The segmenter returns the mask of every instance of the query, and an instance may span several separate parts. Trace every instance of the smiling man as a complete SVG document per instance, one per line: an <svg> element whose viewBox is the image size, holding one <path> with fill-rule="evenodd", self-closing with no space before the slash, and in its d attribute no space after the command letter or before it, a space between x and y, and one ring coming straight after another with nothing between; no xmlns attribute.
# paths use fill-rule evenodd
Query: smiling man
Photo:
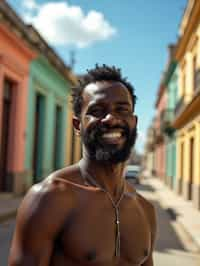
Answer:
<svg viewBox="0 0 200 266"><path fill-rule="evenodd" d="M18 211L16 227L13 238L9 261L9 266L76 266L80 265L107 266L153 266L152 254L156 235L156 225L155 212L153 206L141 196L136 191L124 178L124 169L137 135L137 118L134 113L135 101L136 99L132 85L123 78L119 69L105 65L101 67L97 66L86 74L82 79L79 86L75 88L73 96L74 115L73 122L75 131L82 138L83 148L83 157L79 163L54 172L42 182L33 186L25 197Z"/></svg>

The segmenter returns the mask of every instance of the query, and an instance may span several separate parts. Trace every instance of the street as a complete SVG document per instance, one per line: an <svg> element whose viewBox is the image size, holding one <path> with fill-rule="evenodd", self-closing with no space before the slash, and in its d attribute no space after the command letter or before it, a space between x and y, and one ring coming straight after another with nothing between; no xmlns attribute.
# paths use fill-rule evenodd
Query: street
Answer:
<svg viewBox="0 0 200 266"><path fill-rule="evenodd" d="M199 256L197 248L183 229L178 225L176 223L172 212L171 214L169 209L168 213L160 204L159 199L152 187L146 184L142 184L137 186L137 191L152 202L156 209L158 225L157 241L156 242L154 254L154 266L169 266L173 265L180 266L200 266L200 254Z"/></svg>
<svg viewBox="0 0 200 266"><path fill-rule="evenodd" d="M177 225L174 220L173 214L164 210L160 204L155 191L148 185L144 184L142 185L138 185L137 188L138 192L151 201L154 205L156 207L158 223L158 234L155 248L154 257L154 266L169 266L173 265L180 266L200 266L200 255L197 254L197 250L195 246L187 235L182 228ZM10 242L12 234L14 227L14 220L10 220L5 222L0 225L0 266L7 266L7 260L9 249Z"/></svg>

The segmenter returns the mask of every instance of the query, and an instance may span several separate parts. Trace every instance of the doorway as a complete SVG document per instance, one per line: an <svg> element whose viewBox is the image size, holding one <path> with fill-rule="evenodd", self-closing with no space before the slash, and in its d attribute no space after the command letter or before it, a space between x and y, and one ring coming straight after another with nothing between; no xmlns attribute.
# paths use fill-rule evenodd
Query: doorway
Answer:
<svg viewBox="0 0 200 266"><path fill-rule="evenodd" d="M5 78L3 85L3 89L2 110L2 125L1 129L0 150L0 191L5 192L11 190L11 185L8 179L7 180L8 168L8 158L9 160L8 151L10 139L11 114L12 100L12 92L13 84L10 80L6 79Z"/></svg>
<svg viewBox="0 0 200 266"><path fill-rule="evenodd" d="M53 169L56 170L60 168L62 151L62 107L58 105L56 105L55 112L55 124L54 139L53 156Z"/></svg>
<svg viewBox="0 0 200 266"><path fill-rule="evenodd" d="M33 155L32 167L33 169L33 182L36 183L40 181L42 177L43 171L43 150L44 136L45 124L44 126L45 116L45 96L37 92L36 96L35 111L34 124L34 128Z"/></svg>
<svg viewBox="0 0 200 266"><path fill-rule="evenodd" d="M192 189L193 183L194 167L194 139L192 136L190 139L190 163L189 178L189 182L188 187L189 185L188 192L188 199L191 200L192 200Z"/></svg>

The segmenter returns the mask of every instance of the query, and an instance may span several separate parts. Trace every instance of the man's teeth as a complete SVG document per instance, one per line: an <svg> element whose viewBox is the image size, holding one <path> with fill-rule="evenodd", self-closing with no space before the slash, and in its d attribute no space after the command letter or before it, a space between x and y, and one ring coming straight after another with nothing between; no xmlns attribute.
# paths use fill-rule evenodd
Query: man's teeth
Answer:
<svg viewBox="0 0 200 266"><path fill-rule="evenodd" d="M119 132L115 132L111 133L104 133L103 136L105 138L117 138L122 136L123 135Z"/></svg>

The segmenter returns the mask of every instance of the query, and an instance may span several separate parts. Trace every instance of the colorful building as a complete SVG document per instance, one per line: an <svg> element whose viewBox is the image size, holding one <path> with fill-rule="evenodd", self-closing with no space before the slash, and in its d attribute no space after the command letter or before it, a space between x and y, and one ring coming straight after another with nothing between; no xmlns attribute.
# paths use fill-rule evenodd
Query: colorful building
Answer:
<svg viewBox="0 0 200 266"><path fill-rule="evenodd" d="M34 183L39 181L53 171L66 166L66 158L70 157L70 164L81 158L81 148L80 141L75 138L72 125L71 108L68 104L72 85L76 84L77 79L70 69L44 40L38 32L31 26L27 26L23 22L6 2L2 1L0 4L0 13L1 17L0 30L0 140L0 191L10 191L18 194L26 191L28 187Z"/></svg>
<svg viewBox="0 0 200 266"><path fill-rule="evenodd" d="M175 119L173 125L177 131L177 178L177 191L186 199L191 200L197 208L200 208L200 19L200 0L192 0L194 1L189 1L184 13L180 26L180 35L175 54L175 58L179 64L178 77L178 102L175 111Z"/></svg>
<svg viewBox="0 0 200 266"><path fill-rule="evenodd" d="M145 162L144 161L145 166L146 167L144 167L146 171L145 175L148 176L154 176L156 172L155 171L156 164L155 157L155 135L154 120L153 120L147 131L147 139L145 145L145 154L144 158Z"/></svg>
<svg viewBox="0 0 200 266"><path fill-rule="evenodd" d="M66 165L70 165L77 162L81 159L82 153L81 141L80 136L77 136L73 128L73 124L72 121L73 119L72 100L70 96L68 98L68 105L67 103L68 108L67 127L67 136L66 155L66 162L65 160Z"/></svg>
<svg viewBox="0 0 200 266"><path fill-rule="evenodd" d="M17 193L22 191L24 177L27 175L24 163L26 155L25 153L26 137L27 132L26 127L26 122L28 107L27 99L28 95L28 88L30 68L30 63L36 56L36 52L32 50L28 37L28 33L24 24L15 15L4 2L0 2L0 14L1 18L0 25L0 192L6 192L13 191Z"/></svg>
<svg viewBox="0 0 200 266"><path fill-rule="evenodd" d="M164 82L166 89L167 97L167 101L166 108L163 112L162 121L162 130L164 135L166 148L166 157L165 155L166 161L165 163L166 167L166 181L169 186L173 189L175 189L176 185L176 139L175 130L172 125L172 123L174 119L175 108L177 100L178 86L177 88L178 74L178 69L177 64L174 59L174 54L175 46L171 45L167 48L169 48L169 57L164 76Z"/></svg>
<svg viewBox="0 0 200 266"><path fill-rule="evenodd" d="M34 28L29 26L29 32L31 40L34 42L36 50L40 53L38 58L37 58L31 62L31 67L29 83L29 106L27 120L26 153L25 167L26 167L28 173L27 186L39 181L53 171L61 168L65 166L66 150L66 145L67 107L67 100L72 84L70 70L54 52L42 38Z"/></svg>
<svg viewBox="0 0 200 266"><path fill-rule="evenodd" d="M166 108L167 100L167 95L166 88L163 83L163 81L162 80L158 91L156 103L155 105L156 109L155 128L155 173L157 177L158 177L165 182L166 182L166 168L165 164L166 158L166 152L165 141L162 128L163 116L164 113Z"/></svg>

